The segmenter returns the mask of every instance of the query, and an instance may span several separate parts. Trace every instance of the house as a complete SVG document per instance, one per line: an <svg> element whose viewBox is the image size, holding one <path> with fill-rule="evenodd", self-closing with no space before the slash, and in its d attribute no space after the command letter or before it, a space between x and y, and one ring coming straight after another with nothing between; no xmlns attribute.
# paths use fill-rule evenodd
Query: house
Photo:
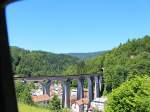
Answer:
<svg viewBox="0 0 150 112"><path fill-rule="evenodd" d="M52 97L50 97L46 94L42 95L36 96L31 96L32 100L34 103L43 104L47 104L48 102L51 98Z"/></svg>
<svg viewBox="0 0 150 112"><path fill-rule="evenodd" d="M70 93L71 97L73 97L77 99L77 89L71 89L71 95Z"/></svg>
<svg viewBox="0 0 150 112"><path fill-rule="evenodd" d="M100 98L96 98L91 102L90 109L90 110L94 110L92 109L97 108L100 112L104 112L104 107L107 100L107 97L104 97L104 96Z"/></svg>
<svg viewBox="0 0 150 112"><path fill-rule="evenodd" d="M70 96L70 103L71 105L75 103L76 100L77 102L77 100L76 96Z"/></svg>
<svg viewBox="0 0 150 112"><path fill-rule="evenodd" d="M82 98L82 99L75 101L71 106L71 108L72 112L83 112L84 109L84 111L88 110L87 106L88 108L88 99L86 98Z"/></svg>
<svg viewBox="0 0 150 112"><path fill-rule="evenodd" d="M34 96L39 96L44 94L43 87L41 83L35 82L34 84L36 89L32 89L31 91L31 95Z"/></svg>
<svg viewBox="0 0 150 112"><path fill-rule="evenodd" d="M86 89L84 89L84 98L87 98L88 96L88 90Z"/></svg>
<svg viewBox="0 0 150 112"><path fill-rule="evenodd" d="M32 90L31 92L32 96L38 96L43 95L43 90L42 89L38 89L36 90Z"/></svg>
<svg viewBox="0 0 150 112"><path fill-rule="evenodd" d="M77 89L72 89L71 92L71 96L78 98L77 97ZM88 90L86 89L84 89L84 98L87 98L88 96Z"/></svg>

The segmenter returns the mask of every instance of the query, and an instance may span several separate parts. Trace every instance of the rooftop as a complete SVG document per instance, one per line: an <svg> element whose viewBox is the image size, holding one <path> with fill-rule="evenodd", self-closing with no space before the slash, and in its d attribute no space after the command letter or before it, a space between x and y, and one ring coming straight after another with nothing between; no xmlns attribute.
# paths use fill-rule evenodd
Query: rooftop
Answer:
<svg viewBox="0 0 150 112"><path fill-rule="evenodd" d="M36 96L32 96L32 101L35 102L39 102L46 101L50 100L50 97L46 94L42 95Z"/></svg>
<svg viewBox="0 0 150 112"><path fill-rule="evenodd" d="M83 105L83 104L87 105L88 103L88 99L87 98L83 98L74 102L77 103L79 105Z"/></svg>

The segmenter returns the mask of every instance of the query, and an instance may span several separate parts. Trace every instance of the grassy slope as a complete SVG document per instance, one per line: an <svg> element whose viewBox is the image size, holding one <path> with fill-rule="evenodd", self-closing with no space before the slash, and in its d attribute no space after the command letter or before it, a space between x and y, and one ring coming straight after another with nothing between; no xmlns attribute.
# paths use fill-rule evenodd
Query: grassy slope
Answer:
<svg viewBox="0 0 150 112"><path fill-rule="evenodd" d="M38 107L31 106L21 103L18 104L19 110L19 112L53 112L51 111L50 110Z"/></svg>

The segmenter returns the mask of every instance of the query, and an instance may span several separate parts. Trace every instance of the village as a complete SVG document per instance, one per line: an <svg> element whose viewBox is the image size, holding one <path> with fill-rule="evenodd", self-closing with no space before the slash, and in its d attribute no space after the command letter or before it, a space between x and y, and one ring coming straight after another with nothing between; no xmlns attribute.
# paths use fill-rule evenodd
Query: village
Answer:
<svg viewBox="0 0 150 112"><path fill-rule="evenodd" d="M103 97L97 97L96 99L95 92L94 93L94 100L90 102L90 106L89 104L88 97L88 89L84 89L84 98L83 98L79 100L77 100L77 89L73 88L71 89L70 90L70 107L72 112L80 112L84 110L84 112L94 112L92 111L96 108L98 111L103 112L104 110L104 106L107 100L107 97L101 96ZM44 89L41 83L34 83L37 89L35 89L31 90L31 93L32 101L37 104L42 105L46 105L48 101L50 101L53 97L54 95L58 95L58 96L61 102L62 100L63 92L62 85L61 81L59 81L56 83L53 81L50 86L49 89L49 94L47 94L45 87ZM83 110L80 109L83 108Z"/></svg>

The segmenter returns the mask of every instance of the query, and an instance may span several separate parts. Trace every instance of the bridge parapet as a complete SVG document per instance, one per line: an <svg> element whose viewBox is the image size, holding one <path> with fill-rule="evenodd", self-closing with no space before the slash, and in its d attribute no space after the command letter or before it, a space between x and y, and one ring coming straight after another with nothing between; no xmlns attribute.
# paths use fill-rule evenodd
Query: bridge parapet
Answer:
<svg viewBox="0 0 150 112"><path fill-rule="evenodd" d="M87 79L88 77L101 76L103 75L101 74L81 74L79 75L75 75L61 76L44 76L40 77L42 76L38 77L14 77L14 80L24 80L28 82L36 81L40 81L38 82L42 81L41 82L45 80L52 80L50 81L55 80L65 81L67 79L74 80L78 80L80 78Z"/></svg>

